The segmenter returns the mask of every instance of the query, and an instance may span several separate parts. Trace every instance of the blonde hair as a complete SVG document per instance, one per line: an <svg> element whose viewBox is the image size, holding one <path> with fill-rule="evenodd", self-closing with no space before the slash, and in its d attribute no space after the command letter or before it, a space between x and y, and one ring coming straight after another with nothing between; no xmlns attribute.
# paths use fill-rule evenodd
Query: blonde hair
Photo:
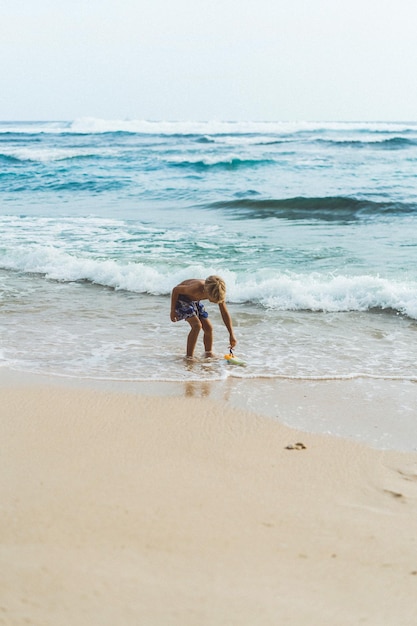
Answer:
<svg viewBox="0 0 417 626"><path fill-rule="evenodd" d="M216 275L210 275L205 281L205 288L208 294L212 301L216 303L220 303L224 302L226 295L226 285L223 279Z"/></svg>

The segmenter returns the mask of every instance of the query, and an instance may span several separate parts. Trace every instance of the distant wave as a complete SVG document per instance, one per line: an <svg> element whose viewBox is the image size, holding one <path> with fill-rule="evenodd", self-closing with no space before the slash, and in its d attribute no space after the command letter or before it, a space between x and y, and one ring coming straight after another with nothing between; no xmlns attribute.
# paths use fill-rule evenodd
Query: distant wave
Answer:
<svg viewBox="0 0 417 626"><path fill-rule="evenodd" d="M148 134L190 134L207 136L220 134L250 134L259 133L276 134L300 132L313 132L318 130L339 131L398 132L417 131L417 124L413 123L379 122L315 122L299 121L293 122L277 121L171 121L127 120L107 120L92 118L81 118L72 122L67 130L73 132L96 133L117 131Z"/></svg>
<svg viewBox="0 0 417 626"><path fill-rule="evenodd" d="M388 202L380 202L340 196L334 197L297 197L285 199L257 199L252 197L226 201L219 201L208 204L208 208L223 209L242 215L248 214L252 218L260 219L274 217L289 219L351 220L364 216L371 216L389 214L416 213L417 205L412 203Z"/></svg>
<svg viewBox="0 0 417 626"><path fill-rule="evenodd" d="M125 185L122 181L108 177L103 176L99 177L97 176L88 180L53 181L45 185L40 185L39 188L43 190L48 190L69 192L72 191L77 192L86 191L98 194L103 192L116 191L124 189Z"/></svg>
<svg viewBox="0 0 417 626"><path fill-rule="evenodd" d="M293 122L285 121L219 121L215 120L199 121L185 121L119 120L112 120L96 118L79 118L73 121L25 122L0 122L0 134L80 134L121 133L176 135L199 135L206 136L228 134L281 134L325 131L332 132L341 132L400 133L417 132L417 122L319 122L297 121Z"/></svg>
<svg viewBox="0 0 417 626"><path fill-rule="evenodd" d="M198 134L195 139L197 143L201 143L226 145L239 147L246 146L266 146L288 144L293 142L294 138L285 136L279 137L272 135L256 133L235 133L231 134L220 134L200 137Z"/></svg>
<svg viewBox="0 0 417 626"><path fill-rule="evenodd" d="M417 140L398 136L381 139L377 135L374 141L367 140L351 140L329 139L317 138L318 143L326 144L333 147L334 146L358 148L364 148L385 149L389 150L394 149L399 149L417 146Z"/></svg>
<svg viewBox="0 0 417 626"><path fill-rule="evenodd" d="M21 159L17 157L10 154L1 154L0 152L0 163L9 164L7 165L14 164L21 162Z"/></svg>
<svg viewBox="0 0 417 626"><path fill-rule="evenodd" d="M0 147L0 159L10 163L15 162L31 162L48 163L58 161L81 159L100 158L104 158L110 156L114 156L118 154L115 150L107 149L78 148L41 148L37 145L34 147L11 147L6 149Z"/></svg>
<svg viewBox="0 0 417 626"><path fill-rule="evenodd" d="M417 284L412 281L399 281L371 275L346 276L315 273L277 273L272 277L266 277L261 273L247 276L245 270L241 273L233 272L226 267L217 269L227 280L229 300L236 303L252 303L267 309L280 310L338 312L367 311L379 310L395 314L399 313L417 320ZM26 244L21 247L0 251L0 269L40 275L48 279L63 282L84 282L119 290L156 295L168 295L173 285L183 280L186 275L203 275L217 270L194 264L190 267L174 271L169 264L164 268L159 261L155 263L135 263L108 258L100 259L70 254L58 248L33 244Z"/></svg>
<svg viewBox="0 0 417 626"><path fill-rule="evenodd" d="M253 167L267 165L275 162L273 159L256 159L244 158L234 155L219 155L217 156L209 156L192 158L180 157L172 158L167 160L168 164L173 167L184 168L191 168L199 170L212 168L233 169L244 167Z"/></svg>

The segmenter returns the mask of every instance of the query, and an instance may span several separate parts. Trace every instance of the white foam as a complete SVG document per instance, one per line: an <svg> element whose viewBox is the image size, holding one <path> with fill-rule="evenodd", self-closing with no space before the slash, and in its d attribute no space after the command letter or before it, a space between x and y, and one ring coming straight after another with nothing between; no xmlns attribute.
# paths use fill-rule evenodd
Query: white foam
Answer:
<svg viewBox="0 0 417 626"><path fill-rule="evenodd" d="M293 121L227 121L217 120L195 121L191 120L165 121L158 121L135 119L120 120L89 117L83 117L70 121L20 122L0 122L0 133L43 134L79 133L81 134L119 132L171 135L176 134L200 134L209 136L219 134L248 134L259 133L272 135L302 132L327 131L352 131L378 133L393 133L413 131L417 133L417 122L335 122Z"/></svg>
<svg viewBox="0 0 417 626"><path fill-rule="evenodd" d="M324 274L309 274L279 273L272 277L265 277L265 272L259 271L247 279L246 272L236 273L226 267L206 266L194 263L182 268L174 268L168 264L164 266L159 260L144 263L111 259L98 259L87 256L85 252L81 255L48 245L34 244L25 244L0 252L0 268L41 274L50 279L67 282L87 281L117 289L156 295L167 295L175 284L191 276L204 276L214 272L223 275L227 283L229 300L237 303L252 302L274 310L304 310L329 312L364 311L376 308L395 310L417 320L417 284L413 281L398 281L371 275L348 276L341 275L330 277Z"/></svg>
<svg viewBox="0 0 417 626"><path fill-rule="evenodd" d="M86 148L49 148L27 147L23 148L19 147L2 147L0 151L0 155L13 158L22 161L28 161L46 163L82 157L97 156L101 157L106 156L114 156L118 154L118 151L110 149L103 149L95 150L90 147Z"/></svg>
<svg viewBox="0 0 417 626"><path fill-rule="evenodd" d="M258 281L252 280L243 283L235 289L234 297L236 301L243 302L249 300L258 302L267 308L278 310L306 310L331 312L354 311L366 311L374 308L391 309L404 313L413 318L417 318L417 284L413 281L397 281L370 275L348 276L331 276L319 274L300 274L288 273Z"/></svg>
<svg viewBox="0 0 417 626"><path fill-rule="evenodd" d="M73 132L86 133L124 132L148 134L200 134L204 135L227 134L250 134L255 133L270 134L284 134L305 131L327 130L332 131L342 131L401 132L411 130L417 131L417 124L413 123L379 122L343 122L279 121L238 121L234 122L226 121L159 121L137 120L109 120L94 118L80 118L72 122L69 129Z"/></svg>
<svg viewBox="0 0 417 626"><path fill-rule="evenodd" d="M229 153L231 154L207 155L203 156L199 154L195 155L180 155L172 157L166 157L164 160L169 163L181 165L198 165L200 164L209 166L222 165L237 165L246 161L245 157L238 153ZM256 162L256 157L252 156L248 157L251 163ZM265 159L261 157L260 161L264 161Z"/></svg>
<svg viewBox="0 0 417 626"><path fill-rule="evenodd" d="M0 122L0 133L11 133L26 134L30 135L35 134L60 134L64 132L69 132L71 123L67 122L52 121L46 122L35 122L37 121L25 122L14 121L12 122Z"/></svg>

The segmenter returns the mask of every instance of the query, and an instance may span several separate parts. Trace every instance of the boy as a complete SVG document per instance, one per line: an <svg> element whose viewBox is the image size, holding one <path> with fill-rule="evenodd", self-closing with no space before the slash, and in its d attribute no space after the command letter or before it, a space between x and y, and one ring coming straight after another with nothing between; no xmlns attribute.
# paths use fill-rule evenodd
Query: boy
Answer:
<svg viewBox="0 0 417 626"><path fill-rule="evenodd" d="M237 342L234 335L231 317L225 304L226 288L224 280L218 276L212 275L205 280L197 279L191 279L185 280L172 289L171 300L171 321L176 322L183 319L187 321L191 327L187 341L187 358L192 358L200 330L203 329L204 337L205 357L212 357L213 328L201 300L207 299L211 302L218 304L223 321L229 333L229 341L231 348L235 346Z"/></svg>

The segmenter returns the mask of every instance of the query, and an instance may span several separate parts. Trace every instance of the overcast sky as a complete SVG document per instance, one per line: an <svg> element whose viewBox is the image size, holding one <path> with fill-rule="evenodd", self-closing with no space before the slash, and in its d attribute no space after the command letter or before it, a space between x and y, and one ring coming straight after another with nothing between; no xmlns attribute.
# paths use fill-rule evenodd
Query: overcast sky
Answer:
<svg viewBox="0 0 417 626"><path fill-rule="evenodd" d="M355 120L390 120L409 121L417 119L417 0L0 0L0 120L71 120L82 117L113 119L195 120Z"/></svg>

